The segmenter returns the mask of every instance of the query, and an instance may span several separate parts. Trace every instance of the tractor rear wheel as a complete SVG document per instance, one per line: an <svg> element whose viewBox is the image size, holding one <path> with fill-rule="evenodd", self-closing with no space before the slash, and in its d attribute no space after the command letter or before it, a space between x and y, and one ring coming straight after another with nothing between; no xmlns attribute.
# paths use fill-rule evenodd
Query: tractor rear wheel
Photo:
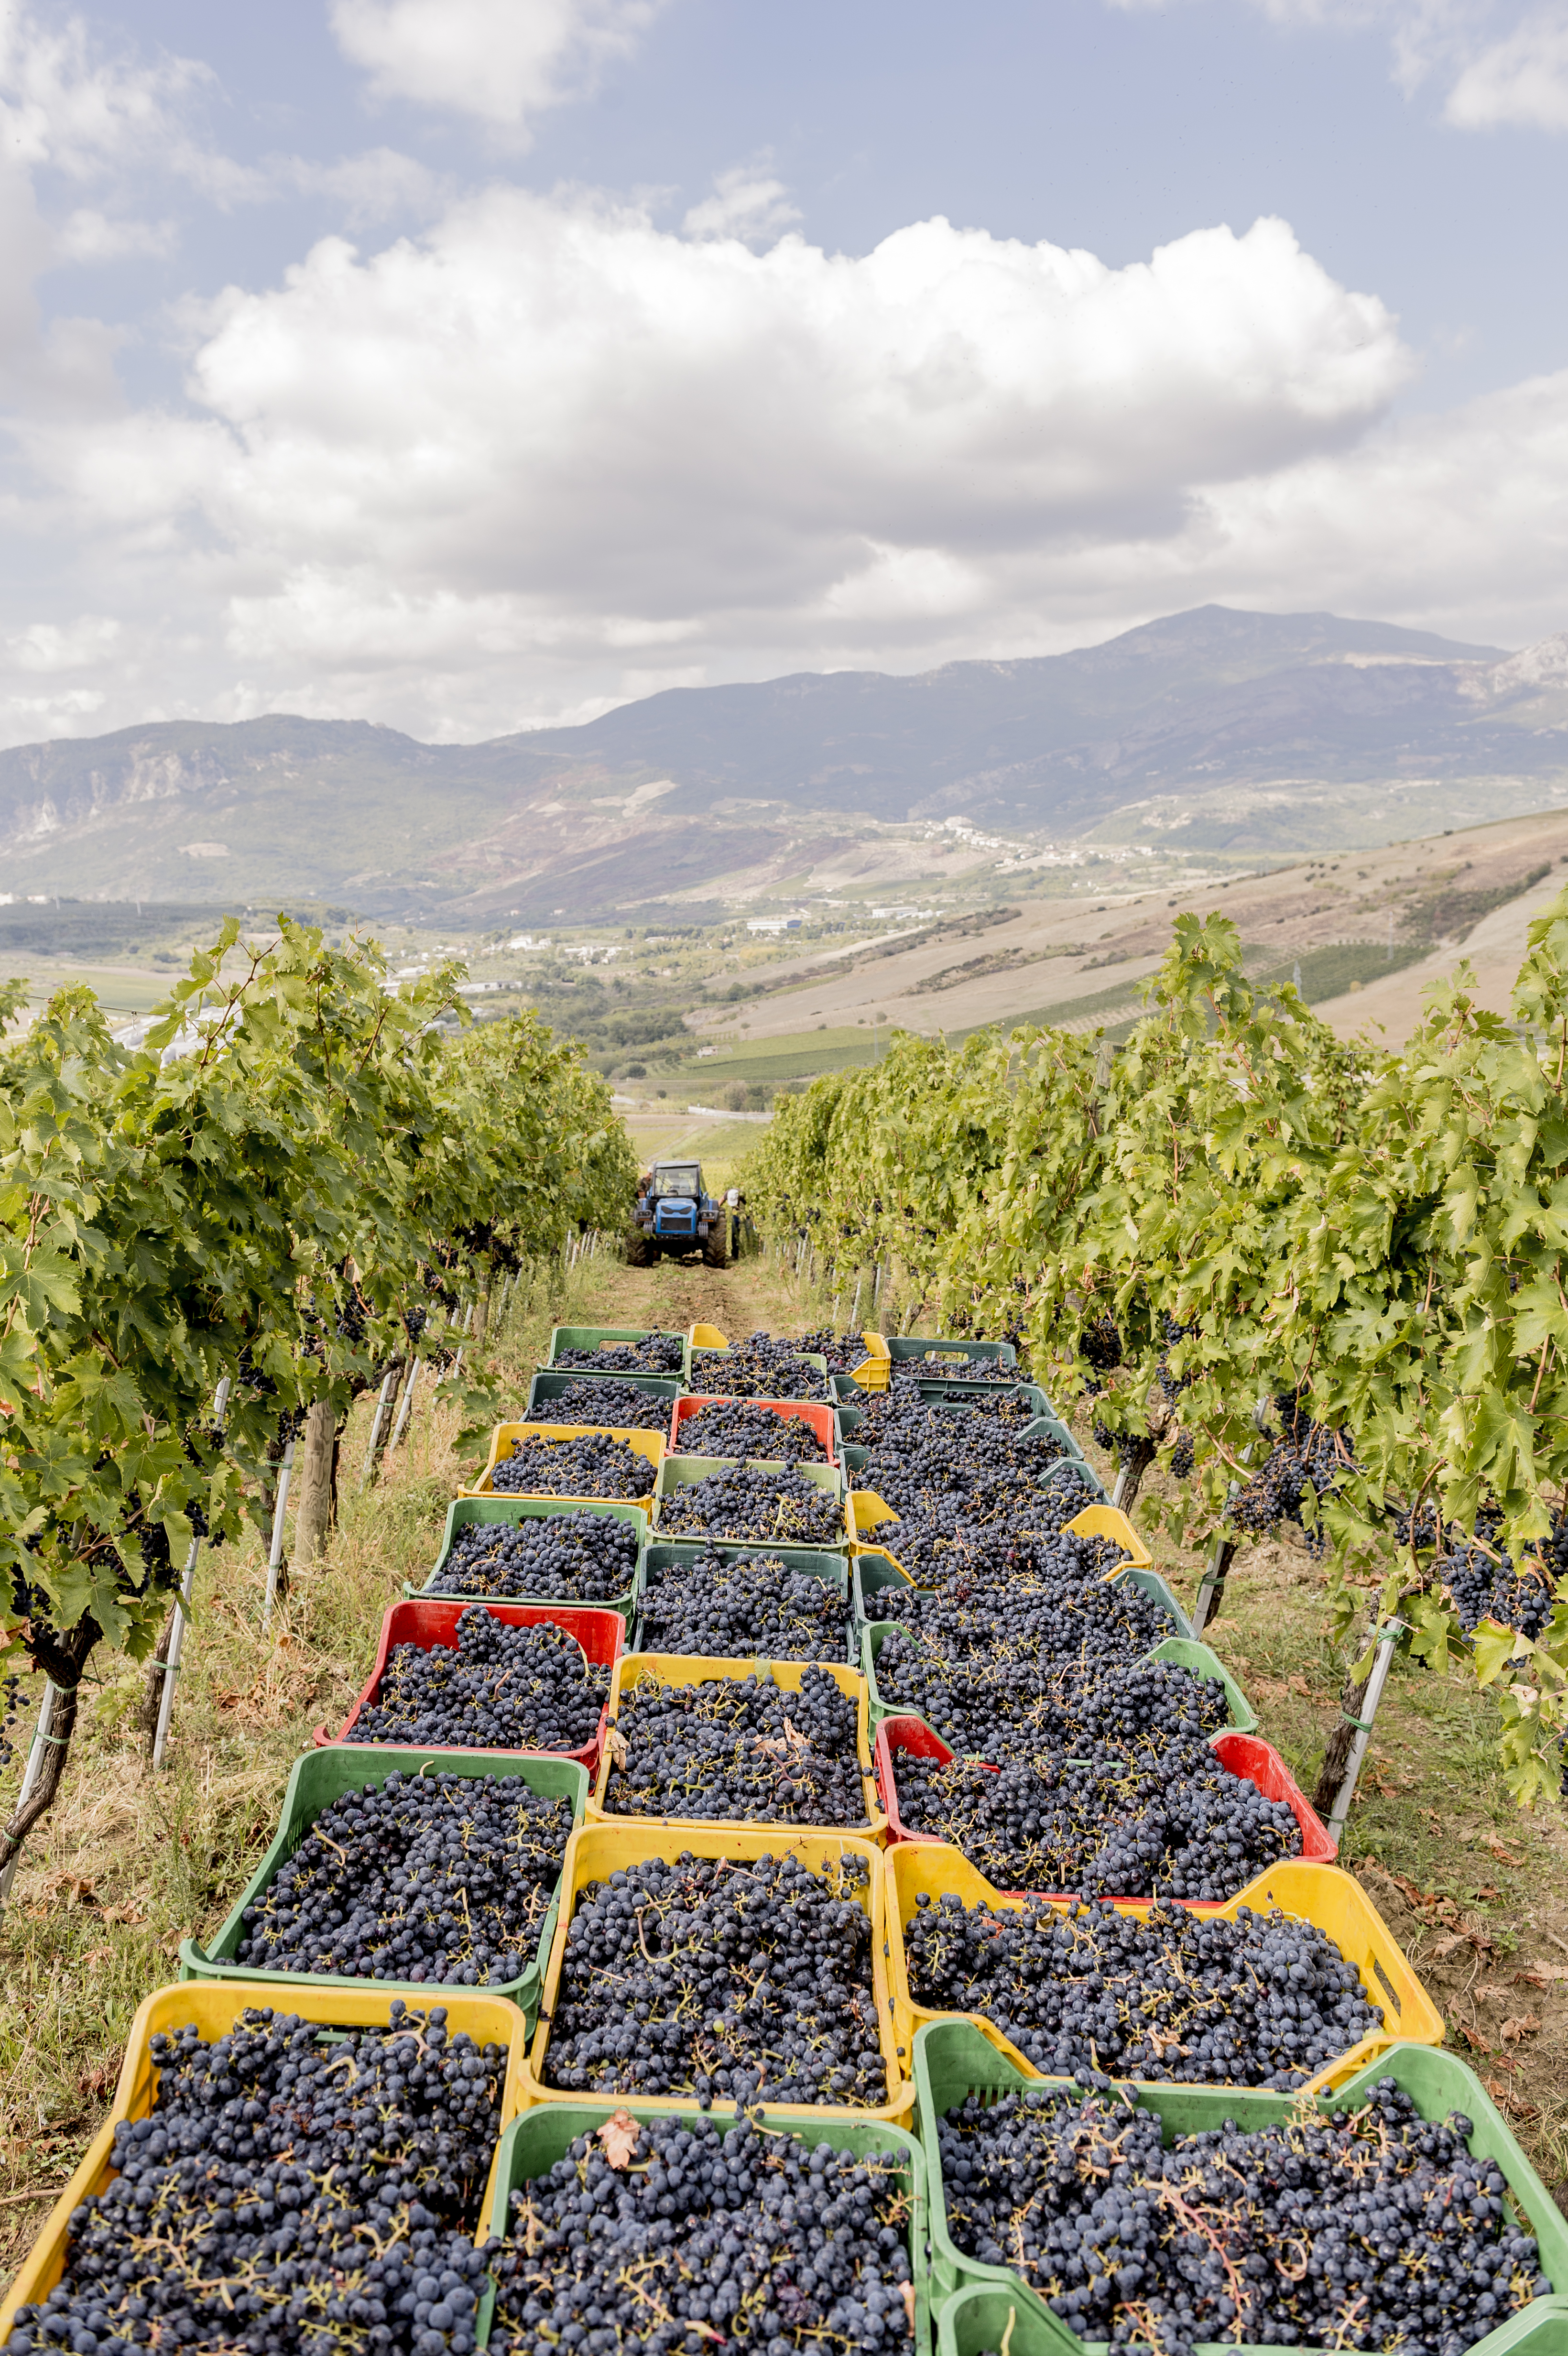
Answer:
<svg viewBox="0 0 1568 2356"><path fill-rule="evenodd" d="M713 1269L723 1269L729 1265L728 1235L728 1220L710 1229L702 1246L702 1256L705 1265Z"/></svg>

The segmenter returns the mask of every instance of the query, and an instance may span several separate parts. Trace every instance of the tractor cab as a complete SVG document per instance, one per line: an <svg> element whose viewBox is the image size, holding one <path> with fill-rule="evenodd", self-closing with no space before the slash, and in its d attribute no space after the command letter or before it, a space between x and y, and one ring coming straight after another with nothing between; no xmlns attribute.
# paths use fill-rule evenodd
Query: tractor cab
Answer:
<svg viewBox="0 0 1568 2356"><path fill-rule="evenodd" d="M707 1264L722 1268L729 1258L729 1217L726 1206L707 1193L699 1162L685 1160L655 1162L641 1183L627 1243L628 1256L634 1265L646 1265L655 1258L667 1253L678 1256L700 1251Z"/></svg>

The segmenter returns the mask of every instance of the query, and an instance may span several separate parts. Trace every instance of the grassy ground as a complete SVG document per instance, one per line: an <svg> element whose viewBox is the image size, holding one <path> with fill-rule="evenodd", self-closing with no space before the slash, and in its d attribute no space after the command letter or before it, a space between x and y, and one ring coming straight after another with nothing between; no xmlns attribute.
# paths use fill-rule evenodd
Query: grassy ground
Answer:
<svg viewBox="0 0 1568 2356"><path fill-rule="evenodd" d="M166 1772L154 1777L133 1722L143 1675L109 1655L100 1659L59 1802L25 1857L0 1935L0 2268L13 2268L108 2105L131 2018L142 1995L176 1976L180 1938L216 1930L272 1836L289 1766L319 1722L342 1716L364 1680L383 1610L434 1560L447 1498L465 1469L451 1449L454 1419L425 1399L385 1480L363 1498L355 1495L368 1408L362 1405L346 1442L344 1516L320 1570L298 1583L267 1639L259 1628L265 1561L259 1545L204 1556ZM1491 1705L1464 1680L1399 1669L1390 1686L1343 1853L1445 2013L1451 2042L1478 2068L1552 2185L1568 2174L1568 1824L1560 1809L1520 1818L1496 1773ZM1308 1783L1335 1717L1344 1663L1329 1646L1319 1574L1303 1552L1269 1543L1243 1557L1210 1637L1258 1706L1264 1731ZM721 1273L667 1263L644 1272L601 1260L519 1306L492 1355L520 1392L555 1321L682 1327L699 1318L735 1336L763 1325L787 1332L822 1322L827 1309L758 1259ZM1157 1541L1157 1559L1186 1600L1195 1593L1200 1564ZM20 1772L15 1761L0 1779L0 1800L10 1802Z"/></svg>

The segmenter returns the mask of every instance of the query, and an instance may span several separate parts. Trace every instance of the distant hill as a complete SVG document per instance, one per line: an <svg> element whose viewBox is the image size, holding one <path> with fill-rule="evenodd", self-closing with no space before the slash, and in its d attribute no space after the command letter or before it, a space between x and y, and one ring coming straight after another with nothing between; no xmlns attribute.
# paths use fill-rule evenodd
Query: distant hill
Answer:
<svg viewBox="0 0 1568 2356"><path fill-rule="evenodd" d="M732 893L824 876L910 873L907 842L883 830L958 814L1014 841L1170 840L1192 851L1246 856L1383 838L1397 809L1405 834L1568 798L1568 633L1518 654L1332 615L1268 616L1207 605L1060 657L956 663L912 676L804 673L756 684L665 691L575 728L528 732L473 745L429 745L375 724L273 716L240 723L166 723L0 752L0 850L8 890L248 904L331 898L377 916L598 917L693 896L715 907Z"/></svg>

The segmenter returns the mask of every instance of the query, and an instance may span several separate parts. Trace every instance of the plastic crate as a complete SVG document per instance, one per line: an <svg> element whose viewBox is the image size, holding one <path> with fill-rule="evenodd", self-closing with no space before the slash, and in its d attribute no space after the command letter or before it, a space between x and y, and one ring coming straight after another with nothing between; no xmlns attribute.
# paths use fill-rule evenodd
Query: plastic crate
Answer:
<svg viewBox="0 0 1568 2356"><path fill-rule="evenodd" d="M1542 2274L1555 2286L1551 2298L1539 2300L1472 2346L1488 2356L1525 2346L1555 2356L1568 2341L1568 2303L1554 2288L1568 2282L1568 2225L1478 2078L1457 2056L1423 2044L1398 2041L1366 2062L1331 2090L1317 2090L1317 2106L1326 2114L1359 2105L1383 2078L1393 2078L1427 2119L1442 2119L1458 2109L1472 2119L1471 2154L1492 2160L1505 2178L1516 2213L1522 2211L1540 2246ZM1017 2305L1020 2324L1027 2314L1038 2329L1027 2341L1015 2335L1012 2346L1075 2356L1108 2343L1083 2341L1051 2312L1035 2290L1009 2269L991 2266L959 2251L950 2236L939 2158L938 2123L971 2094L995 2095L1049 2082L1011 2066L966 2021L952 2019L922 2031L915 2047L918 2129L925 2151L933 2299L944 2319L958 2294L977 2286ZM1165 2143L1232 2121L1245 2133L1288 2118L1300 2096L1248 2090L1143 2083L1132 2090L1139 2105L1160 2115ZM972 2351L988 2343L957 2335L957 2325L938 2345ZM1224 2349L1264 2356L1262 2344L1226 2340Z"/></svg>
<svg viewBox="0 0 1568 2356"><path fill-rule="evenodd" d="M1016 1346L1008 1343L933 1336L887 1336L887 1347L894 1373L932 1361L933 1376L946 1382L962 1380L962 1365L972 1363L1017 1368Z"/></svg>
<svg viewBox="0 0 1568 2356"><path fill-rule="evenodd" d="M720 1387L723 1371L720 1352L731 1347L727 1342L720 1345L703 1345L694 1339L688 1355L687 1388L690 1393L707 1398L730 1398L737 1395L725 1393ZM819 1354L803 1351L797 1354L804 1362L816 1370L818 1381L816 1389L808 1395L810 1402L836 1403L826 1358Z"/></svg>
<svg viewBox="0 0 1568 2356"><path fill-rule="evenodd" d="M624 1654L613 1673L605 1739L585 1810L587 1822L616 1826L692 1822L710 1825L757 1821L709 1816L667 1817L609 1812L604 1804L613 1763L610 1740L624 1697L640 1684L656 1683L671 1687L766 1676L784 1692L799 1692L806 1667L821 1667L857 1705L857 1751L865 1811L864 1824L826 1830L851 1830L880 1844L887 1831L887 1818L880 1804L873 1772L871 1737L865 1681L854 1668L836 1661L784 1661L756 1656L715 1656L643 1653Z"/></svg>
<svg viewBox="0 0 1568 2356"><path fill-rule="evenodd" d="M664 1503L673 1491L690 1484L740 1461L735 1459L672 1455L664 1457L654 1493L654 1530L662 1530ZM830 1492L844 1505L843 1479L837 1467L805 1464L795 1468L813 1484ZM763 1538L741 1539L728 1541L744 1546L771 1547L773 1542ZM828 1549L810 1548L806 1551L838 1551L837 1545ZM747 1460L754 1464L767 1460ZM772 1469L786 1470L782 1463ZM848 1531L847 1520L839 1526Z"/></svg>
<svg viewBox="0 0 1568 2356"><path fill-rule="evenodd" d="M560 1352L576 1349L593 1350L613 1344L656 1338L676 1342L683 1350L679 1378L684 1382L690 1345L687 1334L665 1329L643 1329L560 1326L552 1328L546 1365L555 1370ZM607 1370L581 1367L560 1369L574 1379L591 1375L599 1379ZM629 1376L609 1376L613 1379L675 1379L674 1376L656 1377L651 1368L641 1374L633 1369Z"/></svg>
<svg viewBox="0 0 1568 2356"><path fill-rule="evenodd" d="M493 1491L493 1476L497 1464L513 1454L513 1443L537 1438L557 1441L589 1436L605 1436L624 1442L651 1464L656 1475L665 1455L664 1433L637 1428L513 1421L497 1424L493 1432L488 1460L477 1483L470 1489L457 1492L461 1495L530 1496L560 1499L567 1496L567 1492ZM647 1497L641 1500L607 1500L603 1502L647 1505Z"/></svg>
<svg viewBox="0 0 1568 2356"><path fill-rule="evenodd" d="M673 2117L693 2125L704 2119L723 2133L733 2124L732 2115L718 2107L705 2113L693 2104L662 2105L629 2098L623 2102L576 2097L527 2111L509 2126L501 2145L492 2179L494 2201L489 2220L492 2235L503 2239L511 2229L510 2195L524 2183L545 2173L579 2136L592 2134L619 2110L639 2122ZM816 2114L798 2119L764 2106L749 2115L758 2128L867 2158L890 2151L898 2155L912 2198L908 2253L916 2296L914 2356L926 2356L931 2347L926 2254L925 2163L922 2145L912 2134L887 2121L863 2123Z"/></svg>
<svg viewBox="0 0 1568 2356"><path fill-rule="evenodd" d="M1249 1778L1267 1800L1283 1800L1291 1807L1302 1837L1302 1860L1308 1862L1331 1862L1337 1855L1337 1843L1307 1800L1278 1751L1248 1731L1227 1731L1211 1738L1211 1746L1227 1771ZM887 1815L890 1840L941 1844L938 1837L907 1829L901 1819L897 1788L897 1760L900 1753L945 1762L956 1755L923 1719L912 1713L887 1714L874 1724L873 1753L878 1791ZM1220 1911L1220 1901L1175 1901L1201 1914ZM1040 1893L1068 1903L1072 1893L1053 1891Z"/></svg>
<svg viewBox="0 0 1568 2356"><path fill-rule="evenodd" d="M869 1876L860 1898L870 1918L872 1985L887 2079L887 2102L878 2106L766 2104L769 2120L838 2118L852 2120L886 2119L906 2126L913 2101L913 2087L899 2054L885 1915L887 1888L881 1869L883 1853L868 1837L840 1832L812 1832L779 1826L678 1824L588 1825L572 1837L562 1876L563 1901L546 1974L539 2019L521 2074L521 2109L539 2104L608 2099L549 2086L545 2076L549 2036L572 1914L584 1887L650 1858L674 1863L682 1854L741 1862L790 1854L818 1872L847 1858L860 1858ZM662 2113L691 2107L691 2096L635 2097L646 2111Z"/></svg>
<svg viewBox="0 0 1568 2356"><path fill-rule="evenodd" d="M1041 1472L1052 1471L1064 1461L1077 1465L1100 1485L1072 1431L1051 1414L1035 1415L1014 1440L1013 1444L1020 1448L1040 1443L1040 1453L1045 1457L1044 1441L1055 1442L1054 1451L1046 1458ZM865 1470L872 1451L845 1432L844 1458L847 1470L858 1474ZM967 1411L960 1406L940 1405L931 1411L944 1415L961 1416ZM859 1423L855 1410L839 1410L849 1413Z"/></svg>
<svg viewBox="0 0 1568 2356"><path fill-rule="evenodd" d="M1403 2040L1425 2046L1441 2045L1445 2025L1391 1933L1358 1883L1334 1864L1291 1859L1257 1875L1238 1896L1219 1904L1194 1902L1189 1912L1233 1920L1243 1908L1280 1912L1323 1929L1358 1972L1369 2000L1383 2008L1384 2026L1361 2039L1306 2083L1312 2089L1339 2083L1392 2044ZM916 2003L909 1984L902 1926L913 1912L917 1895L955 1894L966 1905L1011 1910L1029 1901L1021 1893L999 1891L952 1846L917 1840L901 1842L885 1852L887 1934L900 2043L908 2049L915 2031L934 2019L968 2019L1017 2067L1035 2076L1026 2058L982 2015L942 2015ZM1121 1912L1147 1917L1153 1901L1120 1899L1109 1901ZM1047 1901L1063 1909L1076 1901L1061 1898Z"/></svg>
<svg viewBox="0 0 1568 2356"><path fill-rule="evenodd" d="M701 1539L652 1541L645 1547L639 1569L638 1606L632 1635L635 1641L628 1649L653 1650L661 1648L643 1644L650 1601L666 1573L682 1564L702 1560L710 1554L725 1559L763 1554L779 1558L788 1570L816 1579L833 1587L845 1607L845 1640L843 1656L851 1666L858 1665L858 1649L848 1594L848 1558L844 1551L773 1546L760 1541L710 1542Z"/></svg>
<svg viewBox="0 0 1568 2356"><path fill-rule="evenodd" d="M584 1604L581 1598L494 1598L496 1601L528 1601L571 1609L589 1608L617 1612L629 1627L639 1592L641 1555L645 1551L648 1517L646 1505L599 1499L540 1499L492 1494L481 1497L467 1495L454 1499L449 1508L440 1552L435 1565L421 1587L405 1586L405 1597L437 1597L450 1592L442 1586L442 1574L459 1530L473 1526L516 1525L525 1520L555 1518L568 1513L583 1512L635 1525L640 1534L639 1559L630 1586L620 1594ZM466 1593L458 1599L465 1602L493 1600Z"/></svg>
<svg viewBox="0 0 1568 2356"><path fill-rule="evenodd" d="M1151 1569L1132 1567L1120 1574L1156 1604L1172 1626L1172 1634L1153 1649L1149 1656L1196 1666L1202 1662L1199 1674L1221 1676L1232 1698L1231 1723L1249 1730L1259 1722L1239 1685L1208 1647L1193 1636L1190 1622L1164 1579ZM852 1553L852 1602L858 1631L881 1623L868 1613L865 1599L893 1585L911 1587L913 1583L885 1548L858 1547Z"/></svg>
<svg viewBox="0 0 1568 2356"><path fill-rule="evenodd" d="M656 1376L629 1376L601 1371L541 1367L532 1376L525 1417L536 1420L550 1420L552 1406L569 1387L587 1382L607 1386L605 1402L607 1409L613 1408L615 1390L634 1388L671 1406L684 1388L684 1375Z"/></svg>
<svg viewBox="0 0 1568 2356"><path fill-rule="evenodd" d="M179 1956L181 1981L240 1979L271 1987L275 2003L292 2002L292 1991L302 1987L371 1986L393 1993L417 1991L422 2001L439 2001L446 1983L413 1982L261 1968L234 1960L242 1935L245 1911L263 1895L323 1810L347 1793L383 1785L392 1772L417 1773L428 1766L478 1781L517 1776L536 1794L570 1801L574 1830L584 1819L591 1778L583 1765L561 1758L485 1752L451 1753L352 1745L321 1748L295 1760L285 1791L279 1830L243 1891L205 1951L193 1938L181 1943ZM536 2017L544 1964L553 1935L559 1893L551 1898L524 1971L515 1979L486 1987L482 1993L507 1998L531 2018Z"/></svg>
<svg viewBox="0 0 1568 2356"><path fill-rule="evenodd" d="M1198 1676L1217 1679L1224 1688L1227 1704L1227 1725L1232 1731L1251 1736L1259 1723L1243 1692L1211 1649L1196 1640L1170 1638L1154 1647L1140 1659L1181 1666ZM876 1671L880 1651L890 1631L902 1623L888 1621L871 1621L859 1623L859 1665L869 1684L873 1727L893 1717L921 1717L906 1704L883 1698ZM860 1570L864 1558L855 1567Z"/></svg>
<svg viewBox="0 0 1568 2356"><path fill-rule="evenodd" d="M1153 1568L1152 1558L1120 1509L1096 1501L1085 1506L1062 1526L1078 1534L1108 1537L1128 1555L1130 1567L1147 1571ZM846 1472L850 1483L848 1515L851 1546L858 1550L869 1547L903 1569L897 1555L875 1537L878 1528L901 1517L876 1492L854 1487L852 1472ZM1171 1609L1184 1618L1167 1588ZM847 1443L844 1452L847 1460L855 1452Z"/></svg>
<svg viewBox="0 0 1568 2356"><path fill-rule="evenodd" d="M152 2110L156 2074L149 2051L151 2037L194 2023L208 2041L228 2032L246 2009L272 2006L333 2029L386 2023L397 1991L336 1983L327 1987L295 1982L288 2005L280 2007L277 1984L254 1980L177 1984L154 1991L141 2002L132 2023L113 2103L76 2171L51 2210L0 2306L0 2343L9 2335L17 2307L44 2300L64 2272L72 2212L116 2173L111 2163L115 2124L145 2116ZM527 2032L522 2013L507 2000L488 1993L444 1989L421 1991L418 2010L438 2002L445 2007L451 2031L465 2031L480 2045L493 2041L507 2051L496 2151L478 2210L474 2239L486 2240L503 2134L523 2106Z"/></svg>
<svg viewBox="0 0 1568 2356"><path fill-rule="evenodd" d="M838 1469L840 1442L836 1408L810 1402L748 1398L743 1404L763 1409L784 1421L795 1420L806 1424L827 1452L827 1463L834 1469ZM682 1394L674 1404L667 1445L671 1455L682 1455L681 1430L682 1425L709 1406L735 1404L726 1394Z"/></svg>
<svg viewBox="0 0 1568 2356"><path fill-rule="evenodd" d="M624 1650L624 1622L616 1611L565 1605L529 1604L414 1598L390 1607L384 1617L375 1666L344 1724L334 1737L324 1724L314 1730L316 1747L345 1741L362 1710L374 1701L392 1647L411 1643L425 1651L443 1644L455 1647L457 1622L466 1609L482 1609L510 1626L554 1624L577 1640L590 1664L613 1668ZM519 1751L493 1754L510 1758L570 1757L592 1775L597 1765L605 1717L602 1710L599 1730L592 1742L568 1753ZM431 1753L444 1758L475 1755L464 1746L396 1745L390 1743L364 1747Z"/></svg>

